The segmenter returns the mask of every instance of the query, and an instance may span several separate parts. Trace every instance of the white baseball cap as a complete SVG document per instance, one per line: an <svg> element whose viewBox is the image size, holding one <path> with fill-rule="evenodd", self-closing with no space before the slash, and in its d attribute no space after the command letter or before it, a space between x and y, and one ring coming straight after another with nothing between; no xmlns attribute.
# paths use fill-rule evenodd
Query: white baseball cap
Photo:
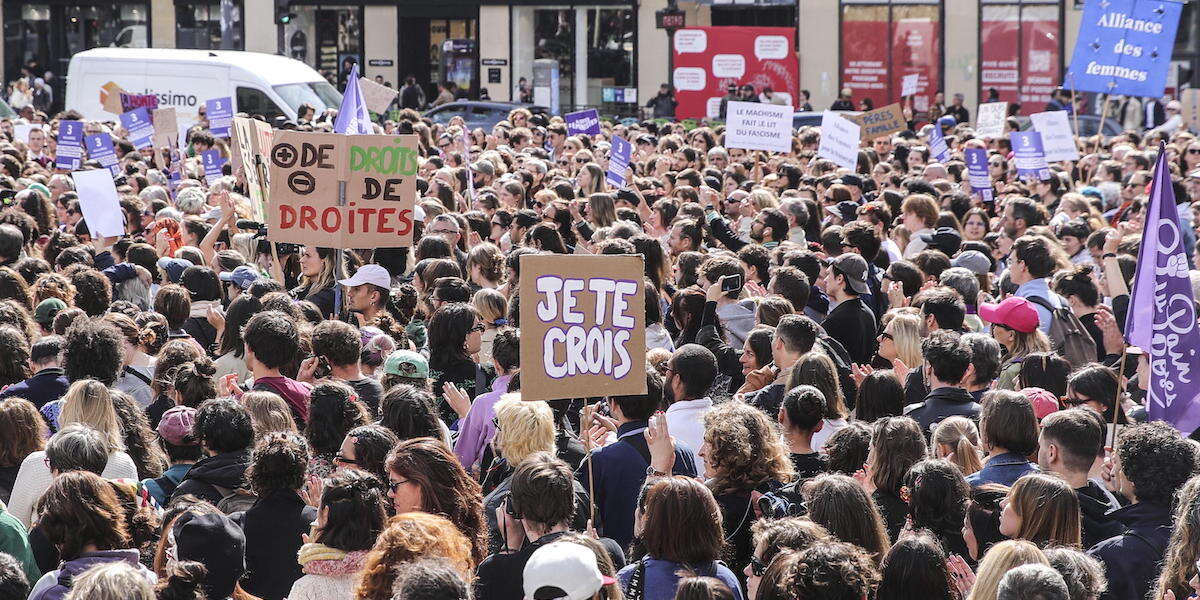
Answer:
<svg viewBox="0 0 1200 600"><path fill-rule="evenodd" d="M550 600L554 599L589 600L605 585L615 583L614 578L601 576L594 552L585 546L571 542L553 542L534 551L525 565L523 576L523 589L526 600Z"/></svg>
<svg viewBox="0 0 1200 600"><path fill-rule="evenodd" d="M391 285L391 277L387 270L382 266L375 264L366 264L359 268L353 277L338 281L339 284L349 287L354 287L365 284L371 284L384 289L390 289Z"/></svg>

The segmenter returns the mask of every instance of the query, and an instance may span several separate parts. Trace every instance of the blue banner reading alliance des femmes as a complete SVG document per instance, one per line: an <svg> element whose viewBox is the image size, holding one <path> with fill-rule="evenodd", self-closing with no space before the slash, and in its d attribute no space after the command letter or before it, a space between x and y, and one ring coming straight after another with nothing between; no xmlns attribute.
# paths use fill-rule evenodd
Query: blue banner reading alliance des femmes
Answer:
<svg viewBox="0 0 1200 600"><path fill-rule="evenodd" d="M1142 97L1159 97L1163 95L1183 3L1173 0L1086 0L1079 35L1063 85L1065 89Z"/></svg>

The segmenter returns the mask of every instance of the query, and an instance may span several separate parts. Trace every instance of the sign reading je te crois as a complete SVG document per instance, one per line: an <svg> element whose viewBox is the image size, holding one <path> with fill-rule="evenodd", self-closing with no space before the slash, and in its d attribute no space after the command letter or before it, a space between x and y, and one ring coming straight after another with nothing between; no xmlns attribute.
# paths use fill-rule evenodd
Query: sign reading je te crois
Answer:
<svg viewBox="0 0 1200 600"><path fill-rule="evenodd" d="M271 199L268 214L269 237L272 241L336 248L405 247L413 243L413 211L416 198L416 175L418 167L418 143L415 135L351 135L296 132L279 129L274 136L270 156ZM344 193L344 202L337 201Z"/></svg>

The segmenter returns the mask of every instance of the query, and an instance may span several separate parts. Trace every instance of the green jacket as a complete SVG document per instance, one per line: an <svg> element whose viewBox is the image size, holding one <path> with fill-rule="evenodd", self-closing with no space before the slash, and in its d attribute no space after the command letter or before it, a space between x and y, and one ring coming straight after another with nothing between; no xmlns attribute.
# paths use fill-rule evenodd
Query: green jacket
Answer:
<svg viewBox="0 0 1200 600"><path fill-rule="evenodd" d="M31 587L40 579L41 573L35 561L31 547L28 540L28 533L22 523L5 509L4 505L0 502L0 551L10 555L20 562Z"/></svg>

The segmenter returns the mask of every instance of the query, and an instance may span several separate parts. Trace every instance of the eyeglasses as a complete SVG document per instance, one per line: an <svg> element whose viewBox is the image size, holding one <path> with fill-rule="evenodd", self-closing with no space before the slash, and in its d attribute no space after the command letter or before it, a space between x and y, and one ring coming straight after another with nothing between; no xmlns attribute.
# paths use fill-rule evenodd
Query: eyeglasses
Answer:
<svg viewBox="0 0 1200 600"><path fill-rule="evenodd" d="M1071 407L1078 406L1084 404L1090 400L1074 395L1069 394L1061 398L1062 403L1066 406Z"/></svg>
<svg viewBox="0 0 1200 600"><path fill-rule="evenodd" d="M762 577L765 573L769 566L768 564L763 562L759 557L752 554L750 558L750 566L753 576L758 577Z"/></svg>
<svg viewBox="0 0 1200 600"><path fill-rule="evenodd" d="M879 334L879 338L882 340L886 339L887 340L893 340L894 342L894 336L890 333L889 333L885 331Z"/></svg>
<svg viewBox="0 0 1200 600"><path fill-rule="evenodd" d="M347 458L339 453L334 458L334 462L345 464L355 465L359 463L354 459Z"/></svg>
<svg viewBox="0 0 1200 600"><path fill-rule="evenodd" d="M471 328L467 333L473 333L477 332L481 333L485 331L486 327L482 324L478 324Z"/></svg>
<svg viewBox="0 0 1200 600"><path fill-rule="evenodd" d="M410 480L404 479L406 480L394 481L390 481L387 486L390 493L395 494L397 490L400 486L410 482Z"/></svg>
<svg viewBox="0 0 1200 600"><path fill-rule="evenodd" d="M442 230L431 230L426 233L437 235L460 234L459 230L440 229Z"/></svg>
<svg viewBox="0 0 1200 600"><path fill-rule="evenodd" d="M574 161L578 164L585 164L588 162L590 162L586 159L580 159L578 158Z"/></svg>

